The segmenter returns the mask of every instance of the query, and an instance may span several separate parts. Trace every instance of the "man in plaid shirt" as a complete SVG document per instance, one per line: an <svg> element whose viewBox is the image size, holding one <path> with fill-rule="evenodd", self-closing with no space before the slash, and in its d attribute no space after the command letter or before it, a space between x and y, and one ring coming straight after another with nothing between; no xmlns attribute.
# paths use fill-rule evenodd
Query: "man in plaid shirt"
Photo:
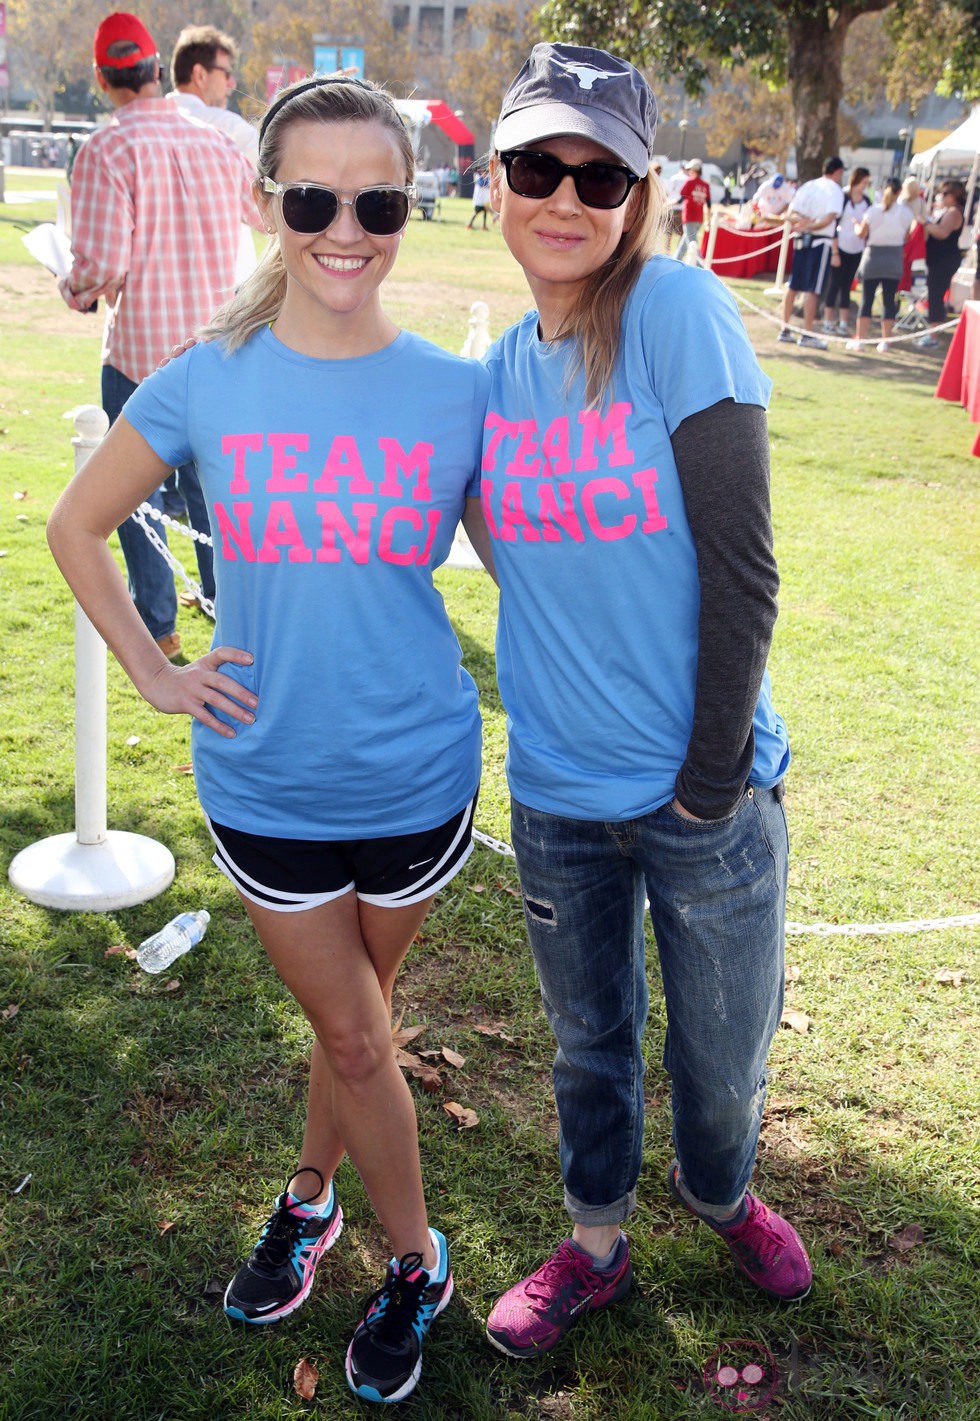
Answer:
<svg viewBox="0 0 980 1421"><path fill-rule="evenodd" d="M81 146L73 168L71 195L73 267L59 288L72 309L91 311L102 296L108 305L102 352L102 405L113 422L130 394L170 351L192 334L233 291L241 221L261 231L263 226L252 192L253 174L242 154L226 136L182 114L162 97L160 59L153 38L135 15L119 12L106 17L95 34L95 78L114 109L113 117ZM174 577L139 525L129 518L118 530L134 601L145 623L168 657L179 655ZM207 510L193 464L178 472L193 527L208 533ZM214 598L211 548L195 543L204 595ZM163 511L160 490L149 501Z"/></svg>

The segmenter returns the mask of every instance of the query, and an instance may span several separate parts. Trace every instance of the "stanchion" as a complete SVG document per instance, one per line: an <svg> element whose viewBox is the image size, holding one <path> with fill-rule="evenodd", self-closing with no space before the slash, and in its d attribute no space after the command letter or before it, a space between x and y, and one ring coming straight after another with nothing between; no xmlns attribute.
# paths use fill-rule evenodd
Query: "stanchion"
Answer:
<svg viewBox="0 0 980 1421"><path fill-rule="evenodd" d="M8 876L13 886L36 904L61 910L109 911L147 901L164 891L174 879L175 859L165 846L140 834L107 830L106 787L106 726L107 652L105 644L77 603L75 609L75 832L52 836L23 849L11 863ZM106 433L109 424L103 409L85 405L74 412L76 474Z"/></svg>
<svg viewBox="0 0 980 1421"><path fill-rule="evenodd" d="M789 225L784 225L779 253L775 280L772 286L765 288L765 294L780 296L785 293L785 272L787 261L787 255L792 234Z"/></svg>
<svg viewBox="0 0 980 1421"><path fill-rule="evenodd" d="M709 230L704 257L704 264L711 271L716 241L717 228L721 215L719 206L712 206L710 214Z"/></svg>

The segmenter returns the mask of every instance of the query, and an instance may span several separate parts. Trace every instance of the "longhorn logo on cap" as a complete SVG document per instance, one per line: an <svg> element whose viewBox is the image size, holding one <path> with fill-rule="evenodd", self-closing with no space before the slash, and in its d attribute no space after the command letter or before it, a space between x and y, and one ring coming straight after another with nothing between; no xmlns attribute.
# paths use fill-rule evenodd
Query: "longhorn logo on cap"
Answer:
<svg viewBox="0 0 980 1421"><path fill-rule="evenodd" d="M557 67L577 77L579 88L590 92L599 80L627 77L627 71L612 73L599 69L592 65L555 61Z"/></svg>

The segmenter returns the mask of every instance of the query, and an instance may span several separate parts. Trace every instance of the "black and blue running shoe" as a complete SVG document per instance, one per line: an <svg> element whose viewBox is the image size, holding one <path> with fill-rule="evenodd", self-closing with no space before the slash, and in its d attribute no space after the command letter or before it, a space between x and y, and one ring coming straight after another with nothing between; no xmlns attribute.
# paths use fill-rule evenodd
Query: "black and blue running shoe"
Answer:
<svg viewBox="0 0 980 1421"><path fill-rule="evenodd" d="M363 1399L384 1403L400 1402L413 1391L420 1377L422 1365L422 1344L434 1318L446 1308L453 1291L446 1240L438 1231L430 1228L429 1233L438 1255L437 1265L431 1273L422 1266L422 1255L411 1253L389 1263L383 1287L368 1299L362 1320L355 1333L347 1353L346 1376L351 1389Z"/></svg>
<svg viewBox="0 0 980 1421"><path fill-rule="evenodd" d="M249 1258L236 1273L225 1291L223 1309L230 1318L254 1324L277 1323L300 1307L309 1294L320 1257L335 1243L342 1231L343 1216L331 1182L328 1207L321 1214L311 1215L302 1210L323 1189L324 1179L317 1169L307 1168L297 1173L312 1173L320 1183L313 1193L304 1198L297 1198L284 1192L276 1199L273 1213L266 1224Z"/></svg>

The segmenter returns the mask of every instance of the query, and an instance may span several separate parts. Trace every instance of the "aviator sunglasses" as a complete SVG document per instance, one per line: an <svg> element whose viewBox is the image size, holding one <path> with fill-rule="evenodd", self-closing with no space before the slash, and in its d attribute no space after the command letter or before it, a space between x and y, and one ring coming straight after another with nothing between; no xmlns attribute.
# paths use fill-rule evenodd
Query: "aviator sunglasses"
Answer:
<svg viewBox="0 0 980 1421"><path fill-rule="evenodd" d="M316 234L330 227L344 205L350 206L356 221L365 233L376 236L392 236L401 232L407 224L416 193L415 186L374 185L360 189L350 198L340 198L334 190L326 186L310 183L279 183L269 177L263 177L263 190L280 197L283 220L293 232L308 235Z"/></svg>
<svg viewBox="0 0 980 1421"><path fill-rule="evenodd" d="M510 150L499 154L505 169L508 185L514 193L525 198L542 199L552 195L566 176L572 176L579 200L588 207L606 210L617 208L624 203L631 189L639 180L638 176L625 166L602 161L591 161L569 166L550 153L524 150Z"/></svg>

